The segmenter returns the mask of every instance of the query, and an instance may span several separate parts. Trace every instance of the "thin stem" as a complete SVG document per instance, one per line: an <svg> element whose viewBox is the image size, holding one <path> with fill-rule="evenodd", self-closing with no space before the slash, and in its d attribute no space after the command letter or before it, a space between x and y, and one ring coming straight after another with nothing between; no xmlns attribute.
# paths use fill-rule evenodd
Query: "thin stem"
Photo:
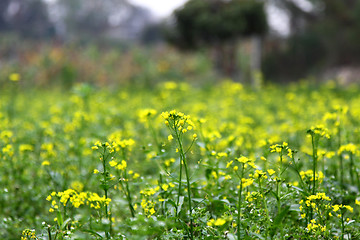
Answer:
<svg viewBox="0 0 360 240"><path fill-rule="evenodd" d="M189 211L190 219L190 231L191 239L193 239L193 223L192 210L192 206L191 201L192 203L191 196L191 188L189 175L188 170L186 159L184 161L185 172L186 174L188 194Z"/></svg>
<svg viewBox="0 0 360 240"><path fill-rule="evenodd" d="M353 155L350 151L350 166L349 170L350 172L351 184L353 185L355 184L354 175L354 166Z"/></svg>
<svg viewBox="0 0 360 240"><path fill-rule="evenodd" d="M305 185L304 181L303 181L299 171L299 169L296 163L294 155L293 155L291 159L292 159L292 162L295 170L298 176L301 183L302 189L305 190Z"/></svg>
<svg viewBox="0 0 360 240"><path fill-rule="evenodd" d="M283 148L280 153L280 162L278 178L277 185L277 202L278 214L280 213L281 203L281 183L282 169L283 157L283 153L282 155Z"/></svg>
<svg viewBox="0 0 360 240"><path fill-rule="evenodd" d="M107 183L108 179L107 178L108 173L106 167L106 161L109 155L107 157L106 154L106 146L103 146L103 151L104 149L102 156L103 170L104 172L103 177L104 191L105 199L108 199L108 188ZM108 207L107 203L106 205L105 203L104 208L106 218L109 220L109 231L105 230L106 239L110 239L110 233L112 229L111 228L111 218L109 214Z"/></svg>
<svg viewBox="0 0 360 240"><path fill-rule="evenodd" d="M316 183L316 178L317 162L317 143L315 138L317 137L313 135L312 136L312 140L313 156L313 182L312 195L315 195Z"/></svg>
<svg viewBox="0 0 360 240"><path fill-rule="evenodd" d="M272 222L270 220L267 204L265 197L265 193L264 195L261 185L261 179L259 176L258 180L260 193L264 196L262 197L265 211L267 220L267 223L265 233L265 238L267 238L268 234L268 223ZM281 228L280 230L282 231Z"/></svg>
<svg viewBox="0 0 360 240"><path fill-rule="evenodd" d="M181 183L182 171L182 167L184 164L186 178L187 182L188 198L189 209L190 225L190 239L193 239L193 224L192 209L191 190L190 177L187 164L186 158L183 147L182 141L181 134L176 127L176 123L178 122L174 121L174 125L173 127L178 144L179 148L180 160L180 172L179 181L178 200L177 206L178 208L180 199L181 191Z"/></svg>
<svg viewBox="0 0 360 240"><path fill-rule="evenodd" d="M150 131L153 137L153 139L158 150L159 155L161 152L161 146L158 141L156 131L154 129L152 125L152 121L151 123L150 119L148 119L148 122L147 122L149 126Z"/></svg>
<svg viewBox="0 0 360 240"><path fill-rule="evenodd" d="M182 155L180 151L180 165L179 180L178 197L176 207L176 216L178 216L178 210L180 199L181 193L182 177L182 167L184 160ZM176 128L175 123L174 121L174 127L176 138L179 144L180 143L181 143L180 137Z"/></svg>
<svg viewBox="0 0 360 240"><path fill-rule="evenodd" d="M125 168L124 173L125 180L126 190L127 194L126 195L128 202L129 207L132 217L135 217L135 211L132 205L132 203L131 190L130 192L127 176L127 172Z"/></svg>
<svg viewBox="0 0 360 240"><path fill-rule="evenodd" d="M239 179L240 177L240 186L238 194L238 208L237 223L238 227L237 231L237 236L238 240L242 239L241 238L241 213L242 197L242 180L244 169L244 164L242 164L242 166L241 173Z"/></svg>
<svg viewBox="0 0 360 240"><path fill-rule="evenodd" d="M47 229L48 233L48 239L51 240L52 240L51 229L50 231L50 227L49 225Z"/></svg>
<svg viewBox="0 0 360 240"><path fill-rule="evenodd" d="M343 210L341 213L341 240L344 240L344 233L345 229L344 231L345 228L344 223Z"/></svg>
<svg viewBox="0 0 360 240"><path fill-rule="evenodd" d="M190 222L190 238L193 239L193 223L192 210L192 206L191 201L192 203L191 196L191 189L190 180L187 163L185 154L184 153L182 142L180 137L177 131L176 130L176 134L179 146L179 152L181 157L180 158L183 163L182 164L184 165L187 183L188 195L189 212Z"/></svg>
<svg viewBox="0 0 360 240"><path fill-rule="evenodd" d="M129 186L127 174L127 170L125 167L124 172L125 189L121 183L123 190L124 188L125 195L127 199L130 212L132 217L135 217L135 211L133 207L132 202L131 192ZM124 148L122 148L122 156L125 161L127 160L126 156L126 152Z"/></svg>
<svg viewBox="0 0 360 240"><path fill-rule="evenodd" d="M344 188L344 184L343 163L343 159L342 154L339 154L340 166L340 184L342 188ZM338 147L340 150L341 144L341 130L339 125L338 130Z"/></svg>

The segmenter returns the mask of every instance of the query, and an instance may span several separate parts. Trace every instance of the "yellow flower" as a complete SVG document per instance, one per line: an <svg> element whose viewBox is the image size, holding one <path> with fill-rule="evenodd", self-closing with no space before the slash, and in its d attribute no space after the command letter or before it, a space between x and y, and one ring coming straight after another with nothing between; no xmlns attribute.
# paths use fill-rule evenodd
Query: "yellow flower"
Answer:
<svg viewBox="0 0 360 240"><path fill-rule="evenodd" d="M232 165L233 161L231 161L227 163L226 168L228 168Z"/></svg>
<svg viewBox="0 0 360 240"><path fill-rule="evenodd" d="M93 173L96 174L100 173L99 172L99 170L98 169L94 169Z"/></svg>
<svg viewBox="0 0 360 240"><path fill-rule="evenodd" d="M150 210L150 214L153 215L155 212L154 208L151 208Z"/></svg>
<svg viewBox="0 0 360 240"><path fill-rule="evenodd" d="M214 219L210 219L207 223L208 226L213 226L213 225L215 221Z"/></svg>
<svg viewBox="0 0 360 240"><path fill-rule="evenodd" d="M169 141L173 140L173 136L170 134L168 137L168 141Z"/></svg>
<svg viewBox="0 0 360 240"><path fill-rule="evenodd" d="M241 157L237 159L240 163L246 163L250 161L247 157L243 156L241 156Z"/></svg>
<svg viewBox="0 0 360 240"><path fill-rule="evenodd" d="M124 160L122 160L121 163L116 166L116 169L123 170L127 167L127 162Z"/></svg>
<svg viewBox="0 0 360 240"><path fill-rule="evenodd" d="M117 164L117 162L113 160L109 162L109 164L111 167L115 167Z"/></svg>
<svg viewBox="0 0 360 240"><path fill-rule="evenodd" d="M9 80L15 82L19 81L20 79L20 74L16 73L13 73L9 75Z"/></svg>
<svg viewBox="0 0 360 240"><path fill-rule="evenodd" d="M226 222L227 221L221 218L218 218L214 223L215 226L221 226L225 224Z"/></svg>
<svg viewBox="0 0 360 240"><path fill-rule="evenodd" d="M44 161L43 161L41 165L44 166L49 166L50 164L50 162L46 160Z"/></svg>
<svg viewBox="0 0 360 240"><path fill-rule="evenodd" d="M169 187L169 185L167 184L162 184L162 186L161 186L164 191L167 191Z"/></svg>
<svg viewBox="0 0 360 240"><path fill-rule="evenodd" d="M272 169L268 169L267 171L270 176L271 176L276 172Z"/></svg>

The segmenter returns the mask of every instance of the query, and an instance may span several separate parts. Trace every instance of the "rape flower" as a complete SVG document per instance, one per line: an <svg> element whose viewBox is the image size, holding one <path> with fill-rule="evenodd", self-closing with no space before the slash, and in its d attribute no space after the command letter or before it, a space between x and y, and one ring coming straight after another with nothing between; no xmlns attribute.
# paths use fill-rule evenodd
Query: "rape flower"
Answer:
<svg viewBox="0 0 360 240"><path fill-rule="evenodd" d="M113 160L111 160L110 162L109 160L109 164L111 167L115 167L117 164L117 162Z"/></svg>
<svg viewBox="0 0 360 240"><path fill-rule="evenodd" d="M226 222L226 220L221 218L220 218L216 219L216 221L214 223L215 226L221 226L225 224Z"/></svg>
<svg viewBox="0 0 360 240"><path fill-rule="evenodd" d="M271 176L276 173L275 172L273 169L268 169L267 171L270 176Z"/></svg>
<svg viewBox="0 0 360 240"><path fill-rule="evenodd" d="M9 75L9 80L15 82L19 81L20 79L20 74L16 73L13 73Z"/></svg>
<svg viewBox="0 0 360 240"><path fill-rule="evenodd" d="M172 141L173 140L173 136L170 134L168 137L168 141Z"/></svg>
<svg viewBox="0 0 360 240"><path fill-rule="evenodd" d="M41 165L44 166L49 166L50 164L50 162L46 160L44 161L43 161Z"/></svg>

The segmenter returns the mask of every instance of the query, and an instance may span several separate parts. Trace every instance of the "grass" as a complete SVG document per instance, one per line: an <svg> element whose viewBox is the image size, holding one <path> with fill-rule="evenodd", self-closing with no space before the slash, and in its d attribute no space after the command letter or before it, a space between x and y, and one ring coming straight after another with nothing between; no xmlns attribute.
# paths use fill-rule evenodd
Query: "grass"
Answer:
<svg viewBox="0 0 360 240"><path fill-rule="evenodd" d="M161 82L151 90L141 87L108 90L84 84L75 86L71 91L45 90L23 90L16 85L23 80L11 82L0 96L0 210L0 238L5 239L128 239L359 239L360 179L359 175L360 111L359 87L337 88L331 83L316 88L306 83L283 86L269 85L257 90L249 89L238 83L224 81L206 89L179 82Z"/></svg>

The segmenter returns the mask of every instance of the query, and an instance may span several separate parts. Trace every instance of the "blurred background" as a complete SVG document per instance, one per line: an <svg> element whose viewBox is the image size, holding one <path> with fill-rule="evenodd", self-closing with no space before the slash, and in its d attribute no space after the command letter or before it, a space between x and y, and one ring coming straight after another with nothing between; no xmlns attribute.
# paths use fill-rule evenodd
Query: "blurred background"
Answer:
<svg viewBox="0 0 360 240"><path fill-rule="evenodd" d="M0 0L0 83L3 88L11 73L18 73L21 77L21 87L38 87L59 86L70 89L75 83L84 82L100 86L119 86L123 84L139 84L150 87L160 81L185 81L202 84L215 82L225 78L257 86L263 82L291 82L306 78L319 82L334 78L341 84L348 84L356 82L360 75L360 1L353 0L185 0L28 0Z"/></svg>

